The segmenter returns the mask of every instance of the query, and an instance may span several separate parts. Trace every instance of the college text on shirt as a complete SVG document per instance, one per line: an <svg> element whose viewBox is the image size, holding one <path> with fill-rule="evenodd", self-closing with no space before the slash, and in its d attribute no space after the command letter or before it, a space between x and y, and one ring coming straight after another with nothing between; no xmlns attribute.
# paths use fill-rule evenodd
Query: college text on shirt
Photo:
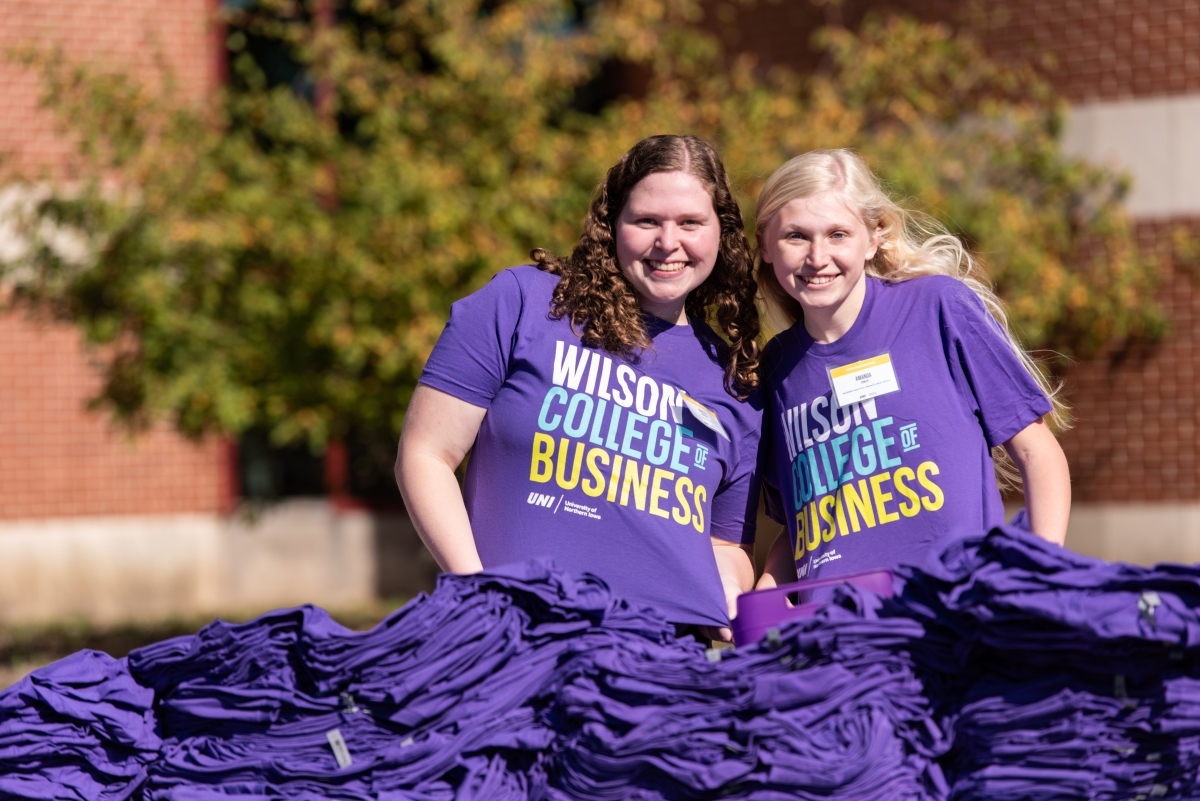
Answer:
<svg viewBox="0 0 1200 801"><path fill-rule="evenodd" d="M556 342L551 386L546 393L537 420L538 431L533 436L529 481L554 485L563 490L579 489L588 497L639 510L705 532L709 492L701 481L693 481L694 471L706 471L711 446L694 438L694 432L683 425L681 390L646 375L639 375L628 365L603 354L560 341Z"/></svg>
<svg viewBox="0 0 1200 801"><path fill-rule="evenodd" d="M916 468L903 466L899 454L921 448L916 423L898 425L892 416L880 417L875 399L838 407L827 394L783 411L780 416L790 460L792 506L795 511L795 558L798 562L806 552L815 552L838 536L850 536L924 513L935 512L944 506L945 496L935 479L941 471L933 460L921 461Z"/></svg>

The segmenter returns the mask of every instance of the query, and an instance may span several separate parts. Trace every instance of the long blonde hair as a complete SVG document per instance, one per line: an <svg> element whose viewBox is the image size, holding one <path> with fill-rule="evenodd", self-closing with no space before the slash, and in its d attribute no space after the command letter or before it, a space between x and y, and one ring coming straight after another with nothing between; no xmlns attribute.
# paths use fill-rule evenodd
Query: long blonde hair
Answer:
<svg viewBox="0 0 1200 801"><path fill-rule="evenodd" d="M890 198L863 159L849 149L815 150L793 158L777 169L768 179L760 193L756 207L756 239L760 243L768 222L787 202L829 192L836 193L849 209L856 211L869 231L879 229L880 243L874 256L866 263L866 274L894 283L926 275L948 275L965 283L978 297L997 323L1012 350L1053 406L1048 418L1060 432L1069 426L1068 408L1061 397L1061 387L1051 382L1010 331L1004 305L993 290L982 266L960 239L927 214L904 208ZM755 254L756 275L768 327L781 332L802 319L803 311L798 301L786 292L780 284L771 265L763 263L761 243ZM1020 477L1002 447L992 449L1001 488L1020 487Z"/></svg>

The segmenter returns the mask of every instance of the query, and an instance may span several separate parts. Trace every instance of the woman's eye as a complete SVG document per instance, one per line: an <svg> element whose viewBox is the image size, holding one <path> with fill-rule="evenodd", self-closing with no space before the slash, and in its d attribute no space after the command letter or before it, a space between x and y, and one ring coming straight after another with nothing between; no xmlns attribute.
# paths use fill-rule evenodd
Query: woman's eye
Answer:
<svg viewBox="0 0 1200 801"><path fill-rule="evenodd" d="M830 237L836 240L840 240L846 238L846 234L843 232L836 232Z"/></svg>

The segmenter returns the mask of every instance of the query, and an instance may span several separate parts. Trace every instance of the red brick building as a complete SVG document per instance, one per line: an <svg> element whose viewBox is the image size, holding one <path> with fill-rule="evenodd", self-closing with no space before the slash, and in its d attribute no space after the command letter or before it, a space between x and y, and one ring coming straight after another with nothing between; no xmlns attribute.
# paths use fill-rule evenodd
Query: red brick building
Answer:
<svg viewBox="0 0 1200 801"><path fill-rule="evenodd" d="M101 620L227 610L254 610L311 601L329 606L359 603L373 596L409 594L429 586L433 563L402 516L341 509L321 498L296 498L251 517L234 513L238 476L230 445L217 441L189 442L163 426L136 438L111 427L105 416L85 410L100 381L75 329L13 313L0 316L0 623L80 615ZM201 103L222 79L226 56L223 32L211 24L220 0L0 0L0 54L17 47L58 45L69 59L110 64L153 81L164 62L177 76L181 92ZM70 146L56 132L54 119L40 108L37 76L0 59L0 150L16 169L54 176ZM0 251L20 244L0 218ZM0 186L0 211L15 199L12 188Z"/></svg>
<svg viewBox="0 0 1200 801"><path fill-rule="evenodd" d="M1050 66L1048 76L1072 107L1063 145L1069 153L1125 170L1135 181L1126 205L1136 220L1139 239L1147 248L1162 244L1179 222L1200 233L1200 0L1007 0L997 3L970 4L945 0L846 0L839 4L761 4L739 16L726 33L736 48L755 51L760 60L811 70L817 61L804 45L815 27L831 21L853 26L868 12L895 11L973 31L994 59ZM1072 367L1065 381L1077 424L1062 440L1071 465L1074 506L1068 544L1081 551L1127 561L1200 561L1200 283L1191 270L1169 264L1160 299L1173 329L1159 344L1118 350Z"/></svg>
<svg viewBox="0 0 1200 801"><path fill-rule="evenodd" d="M96 515L162 514L221 511L229 506L224 449L214 441L197 446L163 429L135 439L111 428L103 416L84 413L83 403L99 388L99 377L90 366L77 332L70 327L31 320L20 313L0 318L0 520ZM44 0L0 0L0 50L55 43L72 58L106 61L154 77L161 57L178 75L182 91L200 101L217 81L218 53L208 21L213 8L212 0L119 0L64 2ZM39 108L39 84L33 72L0 60L0 150L21 172L56 171L70 145L56 134L54 118Z"/></svg>

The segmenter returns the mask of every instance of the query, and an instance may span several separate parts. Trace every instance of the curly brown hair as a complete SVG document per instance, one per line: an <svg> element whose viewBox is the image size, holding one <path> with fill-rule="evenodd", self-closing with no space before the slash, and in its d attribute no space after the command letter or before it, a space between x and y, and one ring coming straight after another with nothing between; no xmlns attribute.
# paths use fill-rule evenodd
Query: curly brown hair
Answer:
<svg viewBox="0 0 1200 801"><path fill-rule="evenodd" d="M685 306L688 315L716 325L728 340L721 354L727 392L742 399L758 385L759 351L757 341L760 328L751 258L740 210L733 196L726 171L713 146L694 136L660 135L640 140L611 168L595 192L579 240L569 258L557 257L540 248L530 254L541 269L560 276L549 311L554 319L567 318L584 343L627 358L651 346L636 291L621 270L616 258L616 222L634 186L653 173L682 171L696 177L709 192L720 223L720 251L710 277L688 295Z"/></svg>

